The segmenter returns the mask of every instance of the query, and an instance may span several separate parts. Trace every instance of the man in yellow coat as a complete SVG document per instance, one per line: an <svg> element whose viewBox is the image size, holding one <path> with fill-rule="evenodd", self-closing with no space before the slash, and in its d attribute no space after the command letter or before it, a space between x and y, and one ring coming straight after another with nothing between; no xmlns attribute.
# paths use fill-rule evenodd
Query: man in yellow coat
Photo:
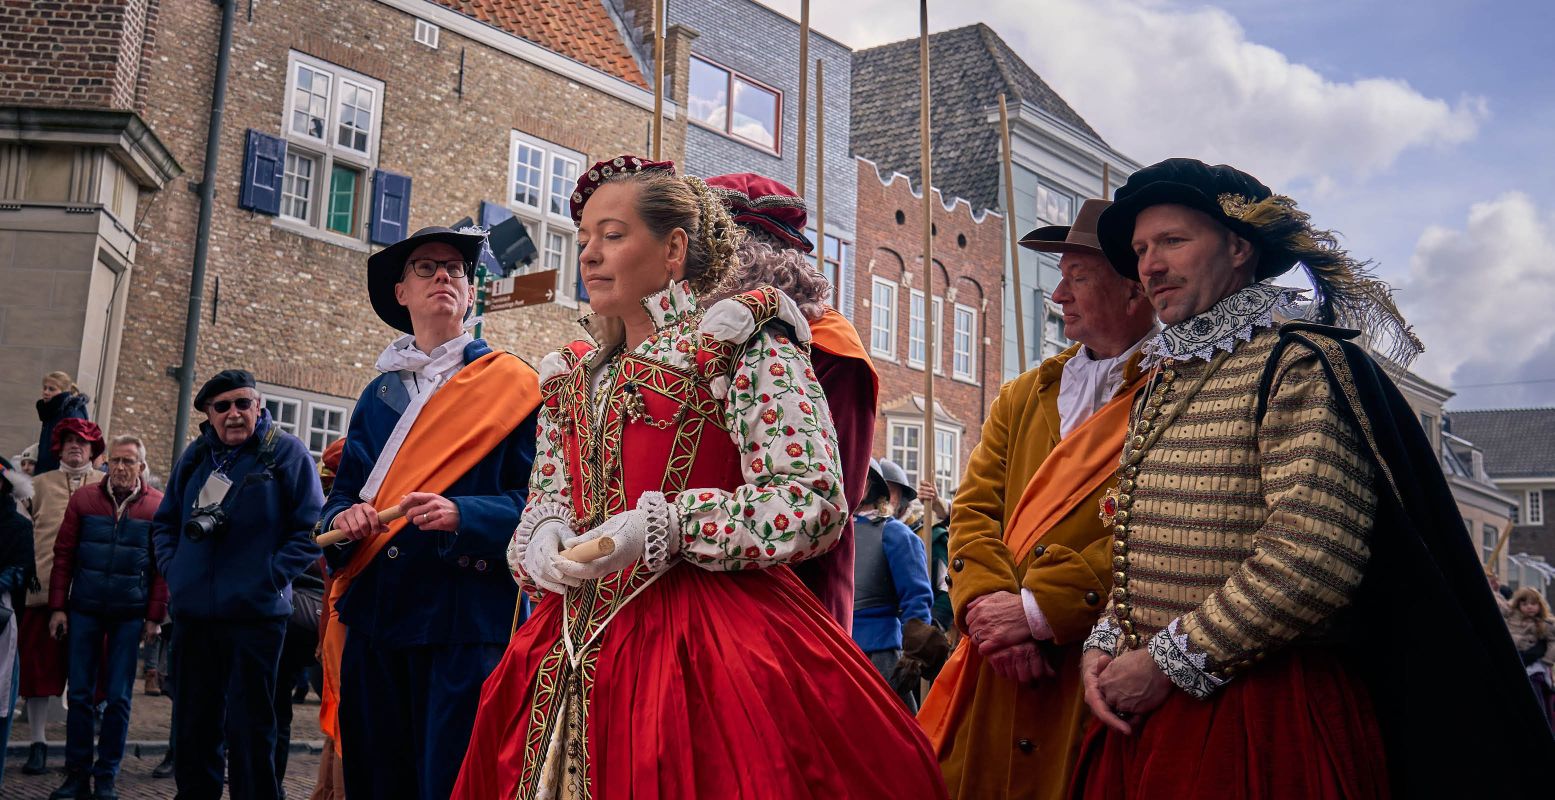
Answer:
<svg viewBox="0 0 1555 800"><path fill-rule="evenodd" d="M1087 200L1071 226L1050 226L1028 233L1020 245L1038 251L1060 253L1062 277L1052 296L1063 309L1067 335L1078 343L1000 388L951 510L949 586L957 627L966 634L925 700L920 717L937 751L951 795L957 798L1057 798L1064 795L1089 715L1083 701L1079 664L1082 644L1111 589L1110 536L1097 515L1098 502L1113 482L1133 394L1141 384L1138 349L1154 328L1153 310L1139 283L1118 276L1100 249L1094 225L1109 201Z"/></svg>

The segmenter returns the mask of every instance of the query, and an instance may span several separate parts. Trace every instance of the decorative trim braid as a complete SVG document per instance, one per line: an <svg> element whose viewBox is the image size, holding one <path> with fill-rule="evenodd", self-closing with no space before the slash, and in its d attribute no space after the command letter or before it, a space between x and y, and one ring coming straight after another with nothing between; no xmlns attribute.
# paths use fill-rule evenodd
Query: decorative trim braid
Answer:
<svg viewBox="0 0 1555 800"><path fill-rule="evenodd" d="M1177 686L1196 698L1205 699L1226 682L1205 671L1207 655L1190 653L1187 634L1178 633L1179 620L1175 619L1149 640L1148 651L1157 665Z"/></svg>
<svg viewBox="0 0 1555 800"><path fill-rule="evenodd" d="M575 520L571 509L564 504L553 502L543 502L526 506L521 518L507 549L507 558L510 569L515 575L523 571L522 566L528 545L535 530L543 523L551 521L560 521L575 530Z"/></svg>
<svg viewBox="0 0 1555 800"><path fill-rule="evenodd" d="M1184 362L1196 359L1209 360L1218 352L1231 352L1239 342L1250 341L1257 329L1275 327L1275 314L1290 317L1296 316L1296 304L1302 299L1303 291L1264 283L1255 283L1222 299L1208 310L1181 322L1166 327L1142 347L1142 368L1151 368L1168 359Z"/></svg>
<svg viewBox="0 0 1555 800"><path fill-rule="evenodd" d="M680 539L677 533L679 529L678 515L663 493L650 491L642 493L637 504L637 510L644 511L646 518L647 532L642 560L647 569L656 573L664 570L678 549Z"/></svg>
<svg viewBox="0 0 1555 800"><path fill-rule="evenodd" d="M1100 618L1083 644L1083 650L1099 649L1109 655L1116 656L1123 632L1118 623L1110 613Z"/></svg>

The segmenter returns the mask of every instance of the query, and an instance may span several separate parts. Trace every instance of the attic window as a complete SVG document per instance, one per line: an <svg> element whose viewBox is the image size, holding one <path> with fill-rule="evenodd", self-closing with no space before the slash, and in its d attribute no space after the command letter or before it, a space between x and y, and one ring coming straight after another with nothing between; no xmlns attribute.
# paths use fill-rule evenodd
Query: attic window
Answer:
<svg viewBox="0 0 1555 800"><path fill-rule="evenodd" d="M905 224L905 213L901 210L897 210L895 213L895 220L898 225Z"/></svg>
<svg viewBox="0 0 1555 800"><path fill-rule="evenodd" d="M424 20L415 19L414 41L433 49L437 49L438 45L440 29L435 25Z"/></svg>

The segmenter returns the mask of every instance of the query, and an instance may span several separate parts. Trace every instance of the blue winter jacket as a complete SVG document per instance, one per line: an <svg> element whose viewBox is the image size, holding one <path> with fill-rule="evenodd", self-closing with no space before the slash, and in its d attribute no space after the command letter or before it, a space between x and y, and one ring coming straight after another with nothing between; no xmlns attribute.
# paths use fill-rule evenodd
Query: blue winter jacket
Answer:
<svg viewBox="0 0 1555 800"><path fill-rule="evenodd" d="M291 583L320 553L312 535L323 501L316 465L303 443L293 435L279 431L274 454L274 471L268 470L259 458L259 448L272 423L268 411L261 411L254 435L236 448L225 447L209 423L201 423L201 439L187 447L168 480L166 493L153 521L152 534L157 565L168 585L171 617L210 620L239 620L282 617L291 614ZM231 521L226 531L193 542L182 533L198 499L200 490L218 464L234 457L226 473L233 482L224 502Z"/></svg>
<svg viewBox="0 0 1555 800"><path fill-rule="evenodd" d="M915 618L931 624L932 590L928 574L926 554L922 541L902 522L890 518L884 525L882 543L897 597L895 606L855 607L852 637L864 653L901 649L903 626L907 620ZM855 515L855 528L869 520L863 515Z"/></svg>
<svg viewBox="0 0 1555 800"><path fill-rule="evenodd" d="M493 451L441 493L458 507L460 522L458 532L423 531L411 520L352 582L337 605L341 619L355 636L365 636L384 646L443 644L505 644L509 639L519 593L507 566L506 551L527 497L529 476L534 458L537 412L529 414ZM323 512L321 529L330 529L336 514L362 501L358 495L410 398L398 372L387 372L372 381L362 393L353 412L336 478ZM357 544L325 547L325 555L333 571L344 567ZM468 364L493 351L485 341L477 339L464 348L464 363ZM380 509L398 502L400 498L377 498ZM519 617L527 617L527 601L523 601Z"/></svg>

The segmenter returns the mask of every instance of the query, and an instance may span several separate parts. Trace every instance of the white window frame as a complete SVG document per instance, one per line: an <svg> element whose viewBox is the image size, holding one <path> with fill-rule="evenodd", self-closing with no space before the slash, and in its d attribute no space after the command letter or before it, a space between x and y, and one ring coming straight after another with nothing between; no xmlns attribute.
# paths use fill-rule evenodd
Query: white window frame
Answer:
<svg viewBox="0 0 1555 800"><path fill-rule="evenodd" d="M826 302L834 309L841 309L843 302L843 284L847 279L848 270L847 265L850 260L852 242L826 233L825 240L838 242L838 259L833 259L826 255L825 241L817 245L816 252L809 253L806 257L810 264L818 269L831 285L831 295ZM806 228L806 235L815 241L816 233L814 227ZM818 255L824 257L824 261L818 261Z"/></svg>
<svg viewBox="0 0 1555 800"><path fill-rule="evenodd" d="M282 430L300 439L315 459L321 458L323 449L337 439L344 437L349 429L352 405L350 400L316 392L261 383L256 387L264 407L279 406L294 409L296 413L294 422L287 422L278 418L272 410L272 419ZM327 414L331 412L340 414L340 425L338 429L313 425L313 414L316 409ZM313 437L316 433L325 434L323 446L316 450L312 449Z"/></svg>
<svg viewBox="0 0 1555 800"><path fill-rule="evenodd" d="M1499 531L1492 525L1481 523L1481 554L1482 564L1493 569L1495 565L1492 562L1496 545L1499 538Z"/></svg>
<svg viewBox="0 0 1555 800"><path fill-rule="evenodd" d="M893 361L896 359L897 304L899 287L896 282L873 276L870 295L871 309L870 349L873 355ZM889 301L882 310L879 300L881 290L889 290ZM886 346L880 346L883 341Z"/></svg>
<svg viewBox="0 0 1555 800"><path fill-rule="evenodd" d="M273 404L279 408L287 408L292 412L293 418L288 422L282 414L277 414L275 410L271 411L272 423L277 425L286 432L296 436L303 417L302 415L303 405L299 399L280 396L267 392L261 392L262 406L268 408Z"/></svg>
<svg viewBox="0 0 1555 800"><path fill-rule="evenodd" d="M432 49L438 49L440 28L433 23L417 18L415 21L413 39L418 43Z"/></svg>
<svg viewBox="0 0 1555 800"><path fill-rule="evenodd" d="M287 145L288 165L296 159L309 159L316 165L308 193L306 212L302 215L289 214L286 201L274 224L305 231L311 236L359 245L364 242L368 231L372 191L371 182L377 163L382 124L385 88L383 82L299 52L291 51L288 55L286 91L283 104L281 130ZM327 99L322 138L293 130L292 120L300 70L303 66L330 77L330 91ZM366 132L366 153L337 143L345 84L351 84L372 93L369 128ZM336 164L358 173L351 234L344 234L329 227L329 207ZM290 186L290 179L285 179L282 186Z"/></svg>
<svg viewBox="0 0 1555 800"><path fill-rule="evenodd" d="M889 420L888 425L888 435L886 443L887 458L902 467L910 484L916 485L918 481L918 466L922 460L922 424L897 420ZM909 445L906 438L909 433L916 439L916 445ZM902 443L898 444L898 432L902 433Z"/></svg>
<svg viewBox="0 0 1555 800"><path fill-rule="evenodd" d="M921 309L924 293L918 289L909 289L908 349L906 356L908 367L923 369L925 365L924 357L913 358L913 346L915 342L926 355L931 343L935 364L935 374L944 375L943 365L944 361L942 344L945 332L943 321L944 299L940 296L934 296L932 305L934 318L934 341L930 343L925 341L927 332L923 330L923 320L914 313L913 303L915 299ZM918 326L919 334L914 336L914 324Z"/></svg>
<svg viewBox="0 0 1555 800"><path fill-rule="evenodd" d="M956 491L961 473L960 458L961 430L957 427L935 424L936 446L935 452L936 466L935 478L937 493L944 499L948 506Z"/></svg>
<svg viewBox="0 0 1555 800"><path fill-rule="evenodd" d="M977 368L976 347L978 328L978 317L976 309L961 303L953 303L952 346L952 376L957 379L968 381L975 381ZM963 332L961 322L964 313L969 321L965 331L966 349L962 350L961 343ZM966 369L961 369L961 363L964 356Z"/></svg>
<svg viewBox="0 0 1555 800"><path fill-rule="evenodd" d="M311 453L316 457L321 457L324 449L337 439L342 438L346 435L350 412L349 408L321 402L309 402L305 436L299 435ZM338 429L328 426L327 421L330 413L339 414L340 423ZM326 439L321 447L314 451L312 437L316 434L324 434ZM316 426L313 421L314 413L321 412L325 413L326 425Z"/></svg>
<svg viewBox="0 0 1555 800"><path fill-rule="evenodd" d="M927 346L923 315L924 311L924 293L918 289L909 289L908 342L906 356L906 362L909 367L922 369L926 362L926 354Z"/></svg>
<svg viewBox="0 0 1555 800"><path fill-rule="evenodd" d="M922 421L900 418L889 418L887 424L886 457L900 465L907 474L909 482L915 487L921 480L919 466L924 463L924 441ZM936 441L935 460L936 465L935 478L938 491L947 504L953 497L961 475L960 451L962 431L958 426L937 422L935 426Z"/></svg>
<svg viewBox="0 0 1555 800"><path fill-rule="evenodd" d="M556 298L564 305L575 307L577 303L577 268L576 226L571 217L570 200L577 176L587 167L583 154L513 129L510 138L505 204L525 225L537 251L536 259L527 268L519 267L518 273L557 269ZM540 169L537 205L520 202L514 194L518 178L520 147L540 153ZM572 178L560 180L556 168L558 160L571 166ZM559 206L559 211L552 208L553 202Z"/></svg>
<svg viewBox="0 0 1555 800"><path fill-rule="evenodd" d="M1544 515L1542 489L1530 489L1525 492L1526 525L1544 525Z"/></svg>

